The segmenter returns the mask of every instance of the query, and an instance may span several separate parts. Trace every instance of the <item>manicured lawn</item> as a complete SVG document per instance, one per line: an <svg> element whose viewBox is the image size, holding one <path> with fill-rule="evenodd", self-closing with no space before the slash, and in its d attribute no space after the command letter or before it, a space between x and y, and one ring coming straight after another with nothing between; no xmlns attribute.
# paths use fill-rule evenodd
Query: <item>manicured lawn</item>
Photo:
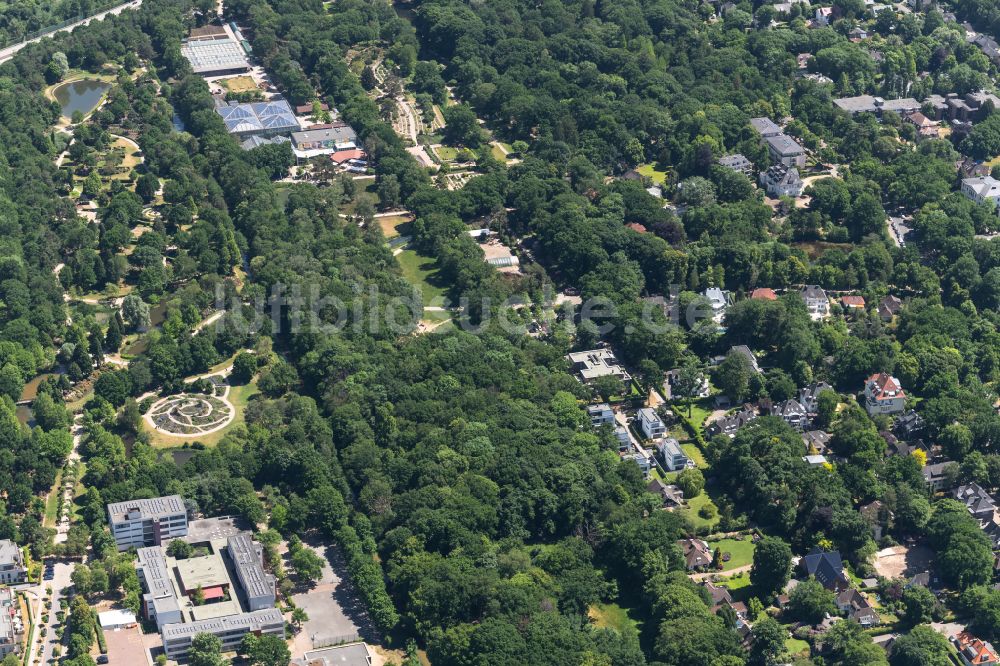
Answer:
<svg viewBox="0 0 1000 666"><path fill-rule="evenodd" d="M438 146L432 149L442 161L447 162L454 161L457 157L458 149L448 146Z"/></svg>
<svg viewBox="0 0 1000 666"><path fill-rule="evenodd" d="M712 403L712 398L705 398L692 403L691 408L691 415L690 419L695 426L700 427L704 424L705 419L713 412L711 407ZM687 414L687 405L678 404L673 408L680 412Z"/></svg>
<svg viewBox="0 0 1000 666"><path fill-rule="evenodd" d="M653 164L640 165L636 170L642 175L651 178L654 183L661 185L666 181L666 171L657 170Z"/></svg>
<svg viewBox="0 0 1000 666"><path fill-rule="evenodd" d="M692 443L685 443L680 445L684 452L695 464L700 469L704 469L708 467L707 463L701 451L698 446Z"/></svg>
<svg viewBox="0 0 1000 666"><path fill-rule="evenodd" d="M808 654L810 647L808 642L792 637L788 637L785 642L785 647L791 656L796 656L806 654Z"/></svg>
<svg viewBox="0 0 1000 666"><path fill-rule="evenodd" d="M700 495L687 501L689 508L681 510L688 518L695 528L704 527L714 528L718 523L718 516L710 520L707 520L698 515L698 511L704 506L710 504L714 505L710 497L703 491Z"/></svg>
<svg viewBox="0 0 1000 666"><path fill-rule="evenodd" d="M755 546L749 537L743 540L727 539L708 542L708 544L713 550L717 547L721 549L723 553L729 552L731 555L730 561L724 563L723 571L727 571L740 567L752 564Z"/></svg>
<svg viewBox="0 0 1000 666"><path fill-rule="evenodd" d="M601 603L590 606L588 614L596 627L613 629L624 635L631 634L637 636L639 630L637 621L630 616L629 611L614 603L607 604Z"/></svg>
<svg viewBox="0 0 1000 666"><path fill-rule="evenodd" d="M731 591L734 591L749 588L751 584L748 572L743 572L723 580L719 584L725 587Z"/></svg>
<svg viewBox="0 0 1000 666"><path fill-rule="evenodd" d="M445 293L445 289L440 283L437 273L436 260L422 256L413 250L404 250L396 256L404 278L421 291L423 305L442 305Z"/></svg>

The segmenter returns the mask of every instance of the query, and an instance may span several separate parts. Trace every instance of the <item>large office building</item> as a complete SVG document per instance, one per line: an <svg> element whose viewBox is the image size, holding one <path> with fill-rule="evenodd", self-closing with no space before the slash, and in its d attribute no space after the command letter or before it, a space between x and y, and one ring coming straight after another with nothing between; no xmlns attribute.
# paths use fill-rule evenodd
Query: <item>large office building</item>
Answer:
<svg viewBox="0 0 1000 666"><path fill-rule="evenodd" d="M162 545L138 549L137 573L144 592L142 599L143 616L157 624L168 659L179 660L186 655L193 637L200 633L212 633L222 640L224 650L236 649L245 634L251 632L284 636L284 622L282 614L275 608L276 584L274 576L265 572L263 566L263 549L246 531L197 543L203 553L182 560L170 556Z"/></svg>
<svg viewBox="0 0 1000 666"><path fill-rule="evenodd" d="M0 583L8 584L14 584L26 581L27 572L22 551L12 540L0 540Z"/></svg>
<svg viewBox="0 0 1000 666"><path fill-rule="evenodd" d="M265 572L263 568L263 550L261 545L253 540L246 531L228 538L227 543L227 552L235 567L236 573L246 597L249 610L254 611L275 606L276 600L276 581L274 576Z"/></svg>
<svg viewBox="0 0 1000 666"><path fill-rule="evenodd" d="M227 37L222 39L202 39L190 40L180 46L181 53L189 62L194 73L203 76L218 76L243 73L251 69L246 57L244 48L236 41Z"/></svg>
<svg viewBox="0 0 1000 666"><path fill-rule="evenodd" d="M288 102L284 100L250 103L220 102L214 110L222 117L228 132L242 139L252 136L271 137L297 131L300 126Z"/></svg>
<svg viewBox="0 0 1000 666"><path fill-rule="evenodd" d="M124 502L112 503L107 506L111 532L120 551L146 546L157 545L167 540L187 535L188 526L187 510L182 499L178 494L160 498L132 500Z"/></svg>
<svg viewBox="0 0 1000 666"><path fill-rule="evenodd" d="M238 649L244 637L251 632L258 635L266 634L284 637L285 622L282 614L276 607L252 612L197 621L189 623L168 625L161 632L164 650L170 660L183 660L189 652L192 640L197 634L208 633L217 636L222 642L222 651L234 651Z"/></svg>

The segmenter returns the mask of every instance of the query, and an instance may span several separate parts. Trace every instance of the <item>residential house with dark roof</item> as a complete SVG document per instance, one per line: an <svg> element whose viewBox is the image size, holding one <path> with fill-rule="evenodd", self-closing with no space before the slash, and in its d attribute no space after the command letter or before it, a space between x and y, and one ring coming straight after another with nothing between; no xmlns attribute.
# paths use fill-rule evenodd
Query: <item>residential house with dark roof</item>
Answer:
<svg viewBox="0 0 1000 666"><path fill-rule="evenodd" d="M865 596L857 590L853 588L849 588L841 591L836 598L836 603L838 608L841 612L846 614L848 618L856 621L864 627L876 626L880 621L879 617Z"/></svg>
<svg viewBox="0 0 1000 666"><path fill-rule="evenodd" d="M925 465L922 469L922 474L926 483L933 492L937 492L950 485L948 478L945 472L947 466L951 464L951 461L943 461Z"/></svg>
<svg viewBox="0 0 1000 666"><path fill-rule="evenodd" d="M924 419L914 410L909 410L894 419L893 425L893 431L899 437L905 439L912 439L920 435L923 431L925 427Z"/></svg>
<svg viewBox="0 0 1000 666"><path fill-rule="evenodd" d="M809 428L810 420L807 411L803 405L797 400L793 399L789 399L772 405L769 411L771 416L776 416L782 419L789 425L797 430L803 431Z"/></svg>
<svg viewBox="0 0 1000 666"><path fill-rule="evenodd" d="M759 365L756 357L747 345L738 345L730 347L727 356L734 354L739 354L746 358L751 368L755 373L760 374L762 371Z"/></svg>
<svg viewBox="0 0 1000 666"><path fill-rule="evenodd" d="M776 198L784 196L791 197L798 197L804 188L804 184L797 169L779 162L760 173L759 182L770 196Z"/></svg>
<svg viewBox="0 0 1000 666"><path fill-rule="evenodd" d="M753 175L754 166L752 162L742 154L733 154L722 157L718 159L718 164L725 167L743 174L751 179Z"/></svg>
<svg viewBox="0 0 1000 666"><path fill-rule="evenodd" d="M827 589L840 591L849 588L849 580L844 570L842 559L838 551L824 551L815 547L810 553L801 558L799 565L801 573L807 577L813 577Z"/></svg>
<svg viewBox="0 0 1000 666"><path fill-rule="evenodd" d="M686 568L690 571L706 569L711 566L713 559L713 552L706 542L700 539L683 539L676 542L681 549L685 558Z"/></svg>
<svg viewBox="0 0 1000 666"><path fill-rule="evenodd" d="M829 391L834 392L833 387L825 382L815 382L799 390L798 400L810 415L815 415L818 411L818 399L820 394L824 391Z"/></svg>
<svg viewBox="0 0 1000 666"><path fill-rule="evenodd" d="M893 518L893 513L883 502L876 500L859 508L859 512L872 528L873 538L876 542L881 539L885 530Z"/></svg>
<svg viewBox="0 0 1000 666"><path fill-rule="evenodd" d="M812 430L803 433L802 436L806 449L807 454L814 455L824 455L828 449L828 444L831 438L830 434L821 430Z"/></svg>
<svg viewBox="0 0 1000 666"><path fill-rule="evenodd" d="M663 509L670 509L682 507L684 502L684 495L682 490L675 485L665 483L659 479L652 479L647 485L647 491L660 497L663 503Z"/></svg>
<svg viewBox="0 0 1000 666"><path fill-rule="evenodd" d="M965 504L970 514L978 520L983 521L992 520L996 510L996 504L993 498L978 484L974 482L964 485L962 485L955 489L954 494L955 499Z"/></svg>
<svg viewBox="0 0 1000 666"><path fill-rule="evenodd" d="M748 405L744 405L742 409L732 415L723 417L713 422L706 427L706 433L710 438L719 435L725 435L731 438L735 436L737 431L758 417L758 413Z"/></svg>
<svg viewBox="0 0 1000 666"><path fill-rule="evenodd" d="M902 302L898 297L891 295L887 295L880 301L877 312L881 320L887 322L892 320L902 309Z"/></svg>

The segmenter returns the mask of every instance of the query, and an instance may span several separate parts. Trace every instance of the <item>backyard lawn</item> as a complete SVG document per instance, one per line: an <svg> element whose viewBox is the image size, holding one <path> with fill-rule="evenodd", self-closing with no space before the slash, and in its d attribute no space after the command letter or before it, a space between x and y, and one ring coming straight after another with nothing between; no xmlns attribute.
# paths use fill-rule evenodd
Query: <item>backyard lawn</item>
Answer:
<svg viewBox="0 0 1000 666"><path fill-rule="evenodd" d="M642 175L648 177L656 184L661 185L666 181L666 171L661 171L656 169L654 164L646 164L639 166L636 170Z"/></svg>
<svg viewBox="0 0 1000 666"><path fill-rule="evenodd" d="M785 642L785 647L789 654L792 656L808 655L810 647L808 642L792 637L788 637Z"/></svg>
<svg viewBox="0 0 1000 666"><path fill-rule="evenodd" d="M413 250L404 250L395 256L401 269L404 278L413 285L420 290L424 306L433 305L443 305L446 290L440 283L437 273L436 260L422 256Z"/></svg>
<svg viewBox="0 0 1000 666"><path fill-rule="evenodd" d="M698 515L698 511L703 507L707 505L715 506L710 497L704 491L696 497L686 501L689 508L680 510L683 514L687 516L695 528L705 527L714 528L718 523L719 519L716 510L716 515L712 519L708 520Z"/></svg>
<svg viewBox="0 0 1000 666"><path fill-rule="evenodd" d="M755 545L749 537L743 540L727 539L708 542L709 547L714 551L716 547L720 548L723 553L729 552L731 555L730 561L724 563L723 571L728 571L737 568L752 564Z"/></svg>
<svg viewBox="0 0 1000 666"><path fill-rule="evenodd" d="M695 464L698 469L706 469L708 466L703 454L698 446L692 443L685 443L680 445L683 451Z"/></svg>

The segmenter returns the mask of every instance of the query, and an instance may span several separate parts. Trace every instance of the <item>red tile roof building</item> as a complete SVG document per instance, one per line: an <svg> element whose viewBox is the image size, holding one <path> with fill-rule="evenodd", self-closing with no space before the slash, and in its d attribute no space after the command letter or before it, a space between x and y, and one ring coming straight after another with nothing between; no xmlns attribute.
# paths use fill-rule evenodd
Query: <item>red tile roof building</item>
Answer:
<svg viewBox="0 0 1000 666"><path fill-rule="evenodd" d="M886 373L878 373L868 378L865 383L866 408L870 415L879 414L888 414L901 413L905 408L906 395L897 379Z"/></svg>
<svg viewBox="0 0 1000 666"><path fill-rule="evenodd" d="M750 299L768 300L772 301L777 300L777 296L773 289L767 288L757 288L752 291Z"/></svg>

